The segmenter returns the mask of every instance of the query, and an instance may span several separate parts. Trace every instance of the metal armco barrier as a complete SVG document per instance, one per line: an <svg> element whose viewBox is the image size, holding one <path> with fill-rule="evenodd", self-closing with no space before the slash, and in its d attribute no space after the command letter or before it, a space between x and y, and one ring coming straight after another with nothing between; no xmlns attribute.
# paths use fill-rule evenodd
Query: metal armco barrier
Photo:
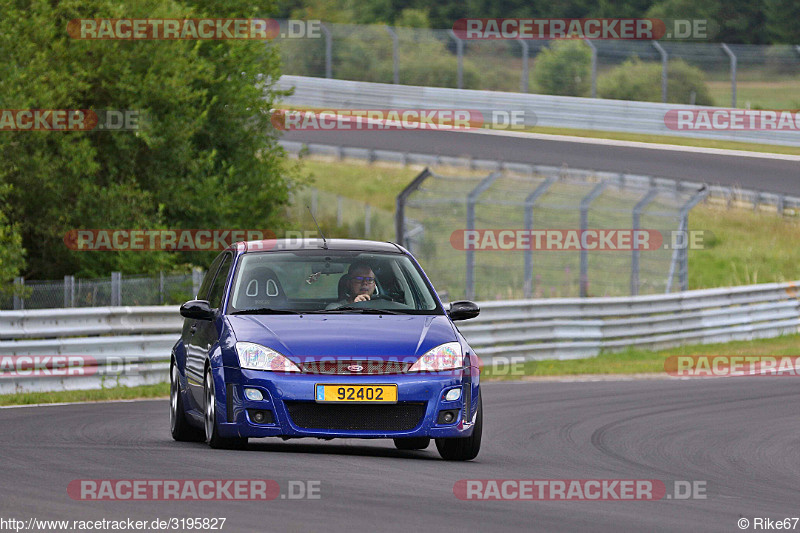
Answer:
<svg viewBox="0 0 800 533"><path fill-rule="evenodd" d="M487 364L497 357L522 357L528 360L585 358L596 356L602 351L619 351L631 346L659 349L686 344L702 344L775 337L800 332L800 303L797 298L800 281L681 292L673 294L606 298L561 298L479 303L482 312L478 318L459 324L459 329ZM88 375L68 376L0 376L0 393L98 388L104 386L167 382L170 349L179 336L182 322L176 306L165 307L68 309L0 313L4 341L0 341L0 360L8 356L31 355L86 355L94 358L98 365ZM34 336L51 338L30 339Z"/></svg>
<svg viewBox="0 0 800 533"><path fill-rule="evenodd" d="M671 110L706 110L710 112L721 108L672 104L487 91L385 84L296 76L282 76L276 87L281 90L294 89L294 93L282 102L290 106L332 109L453 109L481 111L486 122L491 122L497 112L507 116L512 112L522 112L525 127L539 126L713 139L781 145L800 146L800 132L772 130L766 131L726 130L701 131L691 130L676 131L667 127L665 120L666 113Z"/></svg>

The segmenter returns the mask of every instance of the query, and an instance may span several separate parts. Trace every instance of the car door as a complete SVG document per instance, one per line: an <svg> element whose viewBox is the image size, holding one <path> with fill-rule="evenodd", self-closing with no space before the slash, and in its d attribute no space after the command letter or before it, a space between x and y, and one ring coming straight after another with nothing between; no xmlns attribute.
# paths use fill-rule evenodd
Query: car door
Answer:
<svg viewBox="0 0 800 533"><path fill-rule="evenodd" d="M193 325L193 331L191 343L191 350L188 351L186 372L190 390L196 406L202 406L204 401L203 394L205 363L207 359L209 350L218 342L218 334L216 321L196 320ZM232 261L232 253L226 252L219 257L218 267L205 299L209 301L211 307L219 314Z"/></svg>

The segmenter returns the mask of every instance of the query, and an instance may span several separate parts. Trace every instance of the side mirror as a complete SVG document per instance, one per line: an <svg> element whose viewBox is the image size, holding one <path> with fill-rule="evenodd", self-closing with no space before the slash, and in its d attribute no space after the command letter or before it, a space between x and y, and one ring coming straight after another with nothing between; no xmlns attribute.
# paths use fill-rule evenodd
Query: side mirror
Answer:
<svg viewBox="0 0 800 533"><path fill-rule="evenodd" d="M183 304L180 309L180 314L186 318L202 320L214 320L214 312L207 300L190 300Z"/></svg>
<svg viewBox="0 0 800 533"><path fill-rule="evenodd" d="M451 320L455 321L472 319L478 316L480 312L480 309L478 305L470 301L456 301L451 303L447 313Z"/></svg>

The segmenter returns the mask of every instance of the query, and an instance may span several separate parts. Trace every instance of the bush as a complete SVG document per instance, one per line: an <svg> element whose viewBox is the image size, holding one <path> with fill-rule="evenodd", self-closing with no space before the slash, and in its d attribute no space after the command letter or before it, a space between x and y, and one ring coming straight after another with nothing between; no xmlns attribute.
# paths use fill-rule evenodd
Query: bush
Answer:
<svg viewBox="0 0 800 533"><path fill-rule="evenodd" d="M554 42L549 48L543 50L536 57L534 65L533 76L537 92L545 94L571 96L588 96L590 92L591 74L591 51L587 44L579 40L563 40Z"/></svg>
<svg viewBox="0 0 800 533"><path fill-rule="evenodd" d="M626 61L598 78L598 95L602 98L638 101L661 102L661 79L662 67L660 63L642 63L637 57ZM667 102L673 103L691 104L691 93L695 92L695 99L694 104L712 106L714 103L706 86L703 72L698 68L689 65L682 60L669 61L668 69Z"/></svg>

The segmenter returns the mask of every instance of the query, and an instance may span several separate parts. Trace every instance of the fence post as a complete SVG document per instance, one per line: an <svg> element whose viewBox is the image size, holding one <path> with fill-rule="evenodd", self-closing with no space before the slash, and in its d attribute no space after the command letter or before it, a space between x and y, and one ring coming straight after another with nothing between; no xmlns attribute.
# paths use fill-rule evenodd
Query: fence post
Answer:
<svg viewBox="0 0 800 533"><path fill-rule="evenodd" d="M66 308L75 307L75 297L74 280L74 276L69 275L65 275L63 289L64 287L64 307Z"/></svg>
<svg viewBox="0 0 800 533"><path fill-rule="evenodd" d="M549 177L542 183L536 187L533 192L526 197L525 202L524 222L526 232L533 231L533 210L535 203L557 179L556 177ZM532 298L533 268L533 263L532 259L533 251L533 241L525 252L524 261L524 297L527 299Z"/></svg>
<svg viewBox="0 0 800 533"><path fill-rule="evenodd" d="M518 40L522 49L522 68L520 88L521 92L525 93L529 93L529 46L526 40L519 38Z"/></svg>
<svg viewBox="0 0 800 533"><path fill-rule="evenodd" d="M20 277L15 277L14 280L13 302L13 306L14 310L24 310L24 299L22 296L22 292L24 288L24 278Z"/></svg>
<svg viewBox="0 0 800 533"><path fill-rule="evenodd" d="M318 215L317 214L317 210L318 192L316 188L312 188L311 191L312 195L311 202L311 211L314 216Z"/></svg>
<svg viewBox="0 0 800 533"><path fill-rule="evenodd" d="M432 175L429 169L426 167L410 184L403 189L396 199L395 220L395 238L397 243L401 246L405 246L405 205L409 196L418 189L425 179Z"/></svg>
<svg viewBox="0 0 800 533"><path fill-rule="evenodd" d="M159 275L159 305L163 305L165 300L164 287L165 284L164 279L164 272L160 270Z"/></svg>
<svg viewBox="0 0 800 533"><path fill-rule="evenodd" d="M393 84L399 84L399 43L398 36L395 31L388 25L384 27L390 35L392 39L393 45Z"/></svg>
<svg viewBox="0 0 800 533"><path fill-rule="evenodd" d="M371 231L371 207L369 204L365 204L365 238L369 239Z"/></svg>
<svg viewBox="0 0 800 533"><path fill-rule="evenodd" d="M121 272L111 272L111 306L121 306Z"/></svg>
<svg viewBox="0 0 800 533"><path fill-rule="evenodd" d="M332 34L329 28L325 24L320 22L320 27L325 35L325 77L329 79L332 78Z"/></svg>
<svg viewBox="0 0 800 533"><path fill-rule="evenodd" d="M732 102L731 107L736 109L737 105L737 96L736 92L737 88L737 57L731 49L724 43L722 43L721 46L730 59L731 85L732 94L731 99Z"/></svg>
<svg viewBox="0 0 800 533"><path fill-rule="evenodd" d="M478 197L489 188L496 179L502 175L500 172L493 172L485 178L474 188L469 193L467 199L466 222L466 230L471 231L475 229L475 207ZM474 250L466 249L466 270L465 293L465 299L470 300L475 298L474 277Z"/></svg>
<svg viewBox="0 0 800 533"><path fill-rule="evenodd" d="M640 251L637 246L638 243L635 236L632 245L632 258L631 269L630 292L632 296L638 295L638 292L640 280L639 276L640 270L639 262L640 258ZM659 193L657 189L651 189L633 208L633 215L632 228L634 237L640 228L640 220L641 214L645 208Z"/></svg>
<svg viewBox="0 0 800 533"><path fill-rule="evenodd" d="M337 226L340 227L342 226L342 216L343 212L342 205L342 197L337 195L337 213L336 218L337 222Z"/></svg>
<svg viewBox="0 0 800 533"><path fill-rule="evenodd" d="M656 41L652 41L652 44L660 54L662 59L662 103L666 103L667 101L668 68L668 55L665 49Z"/></svg>
<svg viewBox="0 0 800 533"><path fill-rule="evenodd" d="M193 285L192 293L196 299L199 294L199 289L202 282L203 277L203 273L202 269L198 267L194 267L192 270L192 287Z"/></svg>
<svg viewBox="0 0 800 533"><path fill-rule="evenodd" d="M597 46L588 39L583 39L587 43L591 50L591 98L597 98Z"/></svg>
<svg viewBox="0 0 800 533"><path fill-rule="evenodd" d="M684 238L683 246L676 246L673 252L670 268L667 280L665 293L670 293L673 279L676 267L678 268L679 281L682 292L688 290L688 236ZM679 215L680 221L678 233L683 236L688 230L688 214L690 210L707 196L708 190L704 184L681 208Z"/></svg>
<svg viewBox="0 0 800 533"><path fill-rule="evenodd" d="M591 190L589 194L582 199L580 205L580 224L581 236L588 228L588 210L592 201L598 197L607 186L607 182L604 181L599 183ZM581 246L580 255L580 297L587 297L588 293L588 251Z"/></svg>
<svg viewBox="0 0 800 533"><path fill-rule="evenodd" d="M457 47L457 89L463 89L463 50L464 46L463 44L463 40L456 36L453 30L448 30L449 35L456 41Z"/></svg>

